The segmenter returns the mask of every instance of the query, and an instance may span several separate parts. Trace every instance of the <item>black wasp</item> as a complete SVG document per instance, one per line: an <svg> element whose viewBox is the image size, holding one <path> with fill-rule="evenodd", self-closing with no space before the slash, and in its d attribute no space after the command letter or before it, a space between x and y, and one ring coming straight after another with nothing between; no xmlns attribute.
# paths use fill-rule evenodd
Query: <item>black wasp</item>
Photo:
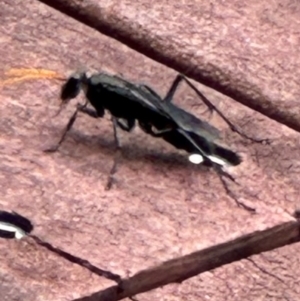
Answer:
<svg viewBox="0 0 300 301"><path fill-rule="evenodd" d="M236 153L217 144L214 141L219 138L219 131L208 123L200 119L180 108L171 102L180 81L185 80L196 92L210 109L217 111L233 130L237 131L229 121L182 75L178 75L175 79L166 97L163 100L154 90L147 86L134 84L119 77L103 73L99 73L89 76L85 73L79 73L71 76L62 87L61 94L62 104L66 104L83 90L87 100L84 105L78 104L77 109L69 121L67 126L60 140L56 146L48 151L56 151L64 139L67 132L69 131L76 119L78 112L82 112L92 117L97 118L103 117L106 109L111 113L113 121L115 133L115 138L117 141L116 130L117 126L126 131L131 131L137 121L142 130L154 137L160 137L177 148L187 151L190 155L190 161L196 163L203 161L208 164L227 165L237 165L241 163L241 158ZM90 103L93 108L86 107Z"/></svg>

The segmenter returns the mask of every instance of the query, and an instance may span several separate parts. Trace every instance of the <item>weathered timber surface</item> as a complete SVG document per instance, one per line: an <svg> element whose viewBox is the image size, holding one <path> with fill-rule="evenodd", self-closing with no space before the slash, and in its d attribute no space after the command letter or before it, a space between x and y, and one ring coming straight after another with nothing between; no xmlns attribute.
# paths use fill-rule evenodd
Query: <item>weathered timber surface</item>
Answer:
<svg viewBox="0 0 300 301"><path fill-rule="evenodd" d="M33 233L56 248L80 258L101 269L128 278L143 270L169 260L225 242L256 231L271 228L291 220L290 214L299 206L299 134L203 86L197 85L236 125L249 135L271 139L271 145L253 145L230 131L215 114L209 121L222 130L226 143L243 156L244 163L230 171L240 185L227 182L236 199L257 210L254 215L238 207L233 199L227 195L216 174L210 170L188 164L185 156L162 141L147 136L136 128L131 134L121 133L123 149L115 183L109 192L104 189L115 154L111 124L108 116L102 120L94 120L81 115L58 153L48 155L42 151L56 142L74 109L76 101L58 116L54 117L58 109L58 96L61 82L53 80L32 80L3 87L0 91L0 210L13 210L30 218L35 227ZM174 77L175 72L137 53L120 43L103 36L96 31L37 1L0 0L0 52L1 80L5 80L4 71L14 68L45 68L68 74L81 67L121 74L130 80L147 83L163 95ZM182 35L186 34L186 43L207 54L211 50L211 56L204 56L201 70L214 64L227 74L237 73L230 80L231 89L239 86L238 78L251 84L250 92L254 91L252 84L259 86L267 98L283 101L282 114L299 113L294 101L299 93L295 84L298 70L293 45L297 45L297 39L264 41L270 46L259 48L254 35L258 29L248 32L252 42L247 50L257 53L257 57L242 64L238 61L240 47L249 37L227 33L226 27L239 33L246 24L255 23L260 5L241 6L240 11L247 10L247 19L231 14L222 17L225 25L217 30L215 23L195 27L182 23ZM298 243L220 267L185 281L181 284L174 284L137 296L145 300L297 300L299 293L299 274ZM4 300L72 300L109 288L114 283L42 247L29 238L19 241L0 240L0 291ZM198 116L203 116L204 106L184 84L175 101ZM132 35L143 34L138 30L139 18L127 18L141 9L138 3L121 9L128 14L124 16L132 25ZM204 32L212 26L205 45L191 38L191 29ZM268 19L260 18L272 38L270 30L284 20L269 12L269 18L275 18L271 23ZM174 31L167 30L168 35L162 41L181 38L176 32L177 24L174 20ZM282 4L286 19L293 20L298 9L290 10ZM194 66L203 52L195 53L195 59L187 56L185 60ZM208 41L218 41L218 32L229 37L209 47ZM160 15L150 14L154 23L164 24ZM223 5L215 3L213 12L225 11ZM286 64L280 64L274 59L282 57L285 52ZM267 55L274 58L272 69L268 65ZM150 34L143 43L153 43ZM167 10L163 13L171 19L172 13ZM223 56L219 47L225 44ZM282 29L283 38L289 35ZM140 20L148 20L144 14Z"/></svg>

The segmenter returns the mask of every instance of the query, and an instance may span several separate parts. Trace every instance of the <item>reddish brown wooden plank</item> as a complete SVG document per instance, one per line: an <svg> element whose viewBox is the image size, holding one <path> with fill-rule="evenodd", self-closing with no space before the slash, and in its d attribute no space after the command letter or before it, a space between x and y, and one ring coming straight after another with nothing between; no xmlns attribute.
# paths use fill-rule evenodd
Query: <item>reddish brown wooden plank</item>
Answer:
<svg viewBox="0 0 300 301"><path fill-rule="evenodd" d="M93 294L92 295L74 300L75 301L116 301L142 293L175 282L181 283L181 282L199 274L232 262L244 259L250 256L275 249L280 247L299 242L300 238L300 223L297 221L283 224L263 231L252 233L228 242L218 245L181 257L165 262L151 269L144 270L125 280L119 286L115 286Z"/></svg>
<svg viewBox="0 0 300 301"><path fill-rule="evenodd" d="M276 0L271 3L267 1L234 1L221 3L217 1L210 2L188 1L181 2L161 1L153 6L148 0L132 1L127 1L120 5L118 0L103 1L91 0L39 0L52 6L95 29L124 43L150 57L211 87L245 105L263 114L300 132L300 123L299 119L300 111L299 101L300 95L299 81L300 75L300 62L298 51L300 44L299 24L300 16L300 4L296 2L284 1L279 4Z"/></svg>
<svg viewBox="0 0 300 301"><path fill-rule="evenodd" d="M77 100L58 116L54 117L58 110L60 81L42 79L14 83L0 89L0 209L13 210L30 218L35 227L33 233L60 249L89 262L100 269L112 272L126 278L161 262L218 244L254 231L266 229L290 220L290 214L299 204L299 138L298 134L200 85L201 90L238 126L250 135L273 138L272 145L253 145L231 132L215 114L209 121L221 130L226 143L243 156L243 163L230 171L236 178L239 185L228 183L238 200L256 209L256 215L239 208L226 193L215 173L204 168L188 165L185 156L162 141L147 136L137 129L131 134L121 133L123 146L122 160L116 175L116 181L111 191L105 191L106 179L115 155L111 124L108 117L102 120L92 120L86 116L80 116L62 149L56 154L45 154L42 150L56 142L76 104ZM36 1L0 0L0 43L0 63L4 71L14 68L40 68L51 69L61 74L69 74L79 67L97 70L108 70L115 74L122 74L130 80L147 83L163 96L174 77L175 72L147 58L52 9ZM169 299L178 300L269 300L270 295L292 300L299 296L298 281L299 267L297 243L284 248L252 257L251 261L239 261L202 274L179 284L172 284L139 296L143 301ZM108 287L113 284L26 240L20 241L0 241L1 290L3 298L11 300L71 300ZM192 92L183 85L175 101L199 117L208 118L203 112L205 108ZM283 91L287 91L289 84L283 81ZM1 83L7 78L1 71Z"/></svg>

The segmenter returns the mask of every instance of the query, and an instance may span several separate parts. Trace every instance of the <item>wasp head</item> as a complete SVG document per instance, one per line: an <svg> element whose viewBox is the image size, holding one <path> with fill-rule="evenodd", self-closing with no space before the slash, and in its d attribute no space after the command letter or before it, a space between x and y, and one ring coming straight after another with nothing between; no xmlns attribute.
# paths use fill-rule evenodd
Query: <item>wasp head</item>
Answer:
<svg viewBox="0 0 300 301"><path fill-rule="evenodd" d="M77 97L80 92L82 85L86 82L87 78L86 73L78 73L70 76L62 87L60 97L62 101L62 105L67 103L72 99Z"/></svg>

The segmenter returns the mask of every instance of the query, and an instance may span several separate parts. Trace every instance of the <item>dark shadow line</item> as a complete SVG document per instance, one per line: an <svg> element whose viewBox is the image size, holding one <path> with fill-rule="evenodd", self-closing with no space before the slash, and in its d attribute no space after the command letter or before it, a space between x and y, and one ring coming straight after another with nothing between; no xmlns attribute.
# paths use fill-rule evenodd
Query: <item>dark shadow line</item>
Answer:
<svg viewBox="0 0 300 301"><path fill-rule="evenodd" d="M119 285L110 287L87 296L72 300L75 301L116 301L155 289L171 283L180 283L190 278L202 273L230 263L235 262L248 257L298 242L300 241L300 221L298 220L284 223L262 231L258 231L245 235L239 237L233 240L210 247L170 260L164 262L152 268L142 270L131 277L123 280Z"/></svg>
<svg viewBox="0 0 300 301"><path fill-rule="evenodd" d="M101 277L114 281L119 284L121 282L121 278L120 276L109 271L104 270L97 267L93 265L87 260L78 257L64 251L58 248L53 247L50 243L44 241L34 235L29 235L37 244L58 255L71 262L81 266L87 269L93 273Z"/></svg>

